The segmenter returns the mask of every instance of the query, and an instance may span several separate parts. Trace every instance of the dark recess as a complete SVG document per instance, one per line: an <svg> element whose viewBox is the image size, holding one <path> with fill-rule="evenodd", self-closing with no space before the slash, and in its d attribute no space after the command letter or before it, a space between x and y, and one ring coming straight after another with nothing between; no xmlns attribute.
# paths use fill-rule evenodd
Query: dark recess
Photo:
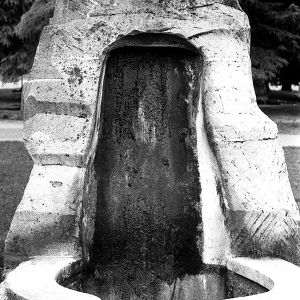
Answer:
<svg viewBox="0 0 300 300"><path fill-rule="evenodd" d="M107 63L101 111L102 123L95 163L98 186L96 225L94 240L93 263L101 272L103 287L107 284L106 279L110 278L117 285L118 278L126 279L133 290L142 277L148 290L155 280L172 281L177 277L187 274L198 274L202 265L197 243L201 238L201 218L198 209L200 190L198 168L196 154L196 132L193 126L196 113L199 87L197 72L199 68L199 60L196 54L183 49L169 48L149 48L124 48L111 51ZM119 288L129 287L123 282Z"/></svg>

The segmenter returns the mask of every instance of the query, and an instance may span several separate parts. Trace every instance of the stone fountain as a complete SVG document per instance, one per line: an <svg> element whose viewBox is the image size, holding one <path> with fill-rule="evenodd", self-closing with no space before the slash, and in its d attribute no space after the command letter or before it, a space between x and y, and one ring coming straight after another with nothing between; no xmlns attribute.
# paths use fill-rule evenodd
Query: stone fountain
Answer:
<svg viewBox="0 0 300 300"><path fill-rule="evenodd" d="M276 125L258 109L253 88L249 55L250 31L248 19L235 0L210 1L206 0L57 0L53 19L42 33L30 79L24 86L24 142L35 164L22 199L15 213L5 244L5 266L11 270L2 286L3 299L100 299L61 286L57 282L63 283L92 264L99 264L103 269L113 265L127 270L134 267L134 273L143 270L167 280L179 278L187 290L196 290L190 282L208 266L228 269L245 277L233 280L235 286L242 280L250 279L271 291L254 297L270 297L275 292L281 295L296 288L292 280L286 287L282 281L287 271L299 274L299 211L291 192L283 151L278 141ZM271 277L274 266L282 273L275 278ZM213 296L210 289L207 299L221 299L220 294ZM168 295L156 299L169 299Z"/></svg>

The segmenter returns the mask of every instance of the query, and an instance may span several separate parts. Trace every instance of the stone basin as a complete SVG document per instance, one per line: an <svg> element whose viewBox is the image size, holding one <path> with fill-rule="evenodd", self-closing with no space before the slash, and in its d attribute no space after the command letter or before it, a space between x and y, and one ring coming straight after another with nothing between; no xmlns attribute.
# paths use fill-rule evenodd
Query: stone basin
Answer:
<svg viewBox="0 0 300 300"><path fill-rule="evenodd" d="M200 273L193 275L186 275L174 278L157 278L157 274L147 271L135 270L131 270L119 265L107 267L100 266L75 274L61 283L64 286L82 292L94 295L104 300L111 299L119 300L123 299L134 300L142 299L157 300L165 300L169 299L180 300L193 300L191 299L215 300L233 298L240 296L254 295L259 293L263 293L267 291L264 287L246 278L228 270L224 267L208 265L204 265Z"/></svg>
<svg viewBox="0 0 300 300"><path fill-rule="evenodd" d="M198 299L199 295L193 294L196 290L204 292L201 299L226 299L230 298L256 300L276 300L282 299L297 300L299 294L298 279L300 275L300 269L296 266L281 259L269 258L254 259L238 257L240 258L228 258L226 266L228 271L214 268L220 272L210 273L206 270L206 275L193 276L188 279L183 277L180 282L181 290L175 290L174 296L188 294L192 297L180 298L181 299ZM0 294L4 300L8 296L12 299L18 299L61 300L65 299L80 300L95 300L100 298L95 296L63 287L62 285L71 285L75 274L82 273L82 263L74 258L44 257L39 257L23 263L8 275L5 283L1 285ZM220 273L227 274L227 286L220 289L214 289L221 281ZM208 295L204 293L209 290L214 292ZM106 298L104 297L100 299L120 299L122 298ZM227 295L223 293L227 287ZM154 299L152 298L142 298L145 299ZM288 275L289 280L286 279Z"/></svg>

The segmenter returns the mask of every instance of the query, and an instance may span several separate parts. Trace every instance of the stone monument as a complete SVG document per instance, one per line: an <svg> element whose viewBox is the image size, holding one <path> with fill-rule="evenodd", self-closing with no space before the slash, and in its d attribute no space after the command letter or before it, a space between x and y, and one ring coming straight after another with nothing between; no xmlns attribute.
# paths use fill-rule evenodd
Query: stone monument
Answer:
<svg viewBox="0 0 300 300"><path fill-rule="evenodd" d="M253 88L249 55L250 33L248 18L235 0L58 0L51 23L43 31L30 78L24 87L24 142L35 164L22 199L14 216L5 244L5 264L9 268L35 256L74 257L87 262L96 258L105 261L123 260L126 251L126 259L154 262L163 258L163 264L172 264L180 258L180 268L193 274L201 263L223 265L227 256L277 256L299 265L299 212L291 191L283 152L278 140L277 126L258 109Z"/></svg>

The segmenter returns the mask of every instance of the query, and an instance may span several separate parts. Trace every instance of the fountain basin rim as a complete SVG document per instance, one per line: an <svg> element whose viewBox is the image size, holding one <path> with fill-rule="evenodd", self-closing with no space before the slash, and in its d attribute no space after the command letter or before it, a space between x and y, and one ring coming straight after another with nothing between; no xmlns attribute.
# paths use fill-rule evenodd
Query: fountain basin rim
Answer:
<svg viewBox="0 0 300 300"><path fill-rule="evenodd" d="M2 289L4 289L7 296L13 295L16 299L37 300L64 300L68 299L77 300L99 300L99 298L89 294L82 293L63 287L58 283L61 279L70 275L74 272L79 272L82 266L81 259L77 259L72 257L46 256L48 257L34 257L27 261L22 263L8 274L5 280L2 284ZM10 297L5 299L11 299Z"/></svg>
<svg viewBox="0 0 300 300"><path fill-rule="evenodd" d="M8 274L6 279L2 284L2 294L13 295L18 299L35 300L61 300L65 299L80 300L95 300L100 298L92 295L68 289L59 284L60 279L67 277L75 272L79 272L83 265L81 260L73 257L47 256L49 257L35 257L21 264ZM226 264L227 269L253 281L261 285L270 290L269 292L243 297L233 299L270 300L280 300L285 298L290 300L299 299L300 288L298 286L298 281L300 277L300 268L297 266L284 260L275 258L264 258L228 257ZM3 299L10 299L4 297Z"/></svg>
<svg viewBox="0 0 300 300"><path fill-rule="evenodd" d="M299 285L300 271L300 267L293 264L282 259L266 257L260 258L238 257L228 257L226 265L227 269L251 280L270 290L267 292L251 296L235 298L233 299L266 300L286 299L293 300L299 299L299 294L300 290Z"/></svg>

